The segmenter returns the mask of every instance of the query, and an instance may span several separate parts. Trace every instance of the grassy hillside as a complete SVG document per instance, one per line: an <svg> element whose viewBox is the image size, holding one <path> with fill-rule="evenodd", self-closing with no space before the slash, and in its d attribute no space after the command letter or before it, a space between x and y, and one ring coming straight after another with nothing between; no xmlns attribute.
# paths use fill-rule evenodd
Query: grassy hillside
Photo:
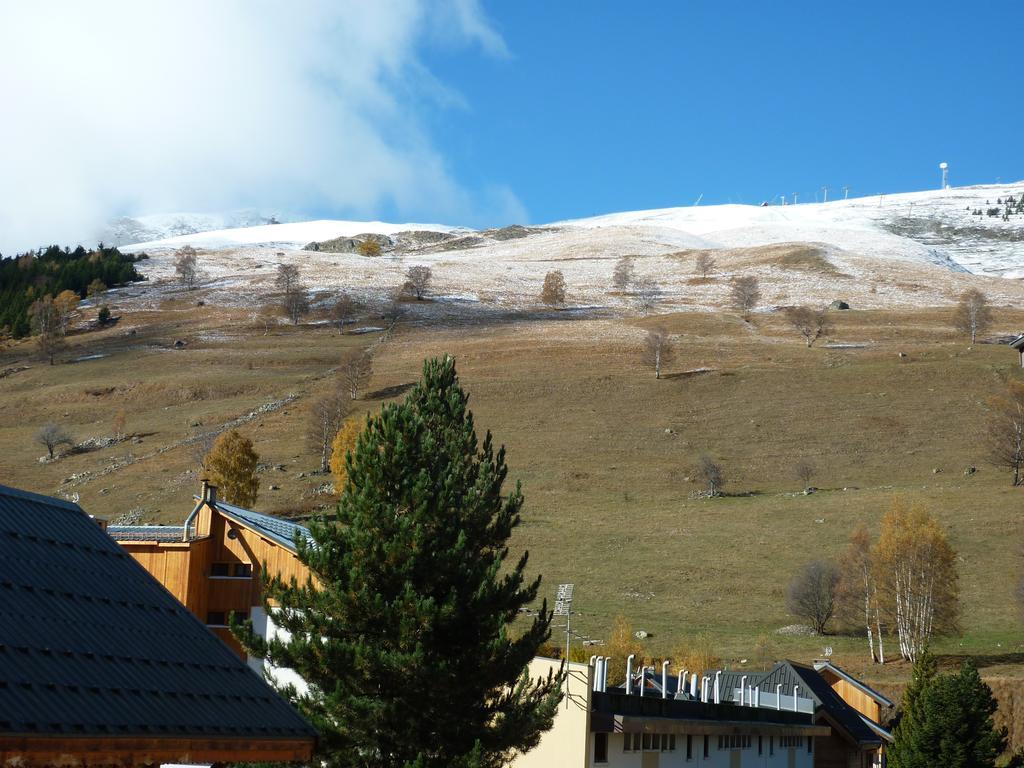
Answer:
<svg viewBox="0 0 1024 768"><path fill-rule="evenodd" d="M1020 569L1020 489L1011 489L1008 476L987 464L982 433L986 399L1020 374L1015 353L999 344L970 346L948 328L948 310L838 312L830 341L864 347L807 349L779 317L758 314L751 324L727 314L687 313L641 319L569 320L529 319L495 325L405 327L377 350L369 393L356 407L371 411L415 381L424 356L454 353L479 425L507 446L512 478L522 481L528 505L513 548L531 551L531 569L544 574L548 597L560 581L576 582L577 630L602 639L618 613L649 633L651 653L666 653L696 633L707 632L729 664L757 658L756 638L769 634L772 656L808 658L831 644L839 661L884 683L906 674L901 664L866 671L860 637L806 638L775 633L798 621L783 608L784 589L795 568L810 559L838 554L856 523L876 524L896 493L919 499L947 526L961 559L964 635L940 642L941 653L977 655L989 674L1017 677L1024 654L1014 593ZM299 514L330 500L313 493L327 478L313 474L317 459L303 437L311 399L333 385L333 368L346 347L372 344L375 334L341 336L324 327L277 327L267 335L243 312L173 301L127 319L137 335L123 327L71 339L74 353L108 356L54 367L38 364L0 379L0 481L47 493L78 494L88 512L109 517L138 508L149 521L180 522L197 486L193 447L180 443L269 402L278 405L242 424L264 460L259 510ZM44 464L31 440L40 423L66 423L79 439L107 433L118 409L128 412L128 428L142 439ZM645 329L657 324L678 335L678 357L660 382L638 360ZM730 497L697 499L692 466L705 451L723 462ZM803 496L792 468L802 458L815 463L818 492ZM20 343L2 352L0 370L25 364L28 347ZM1024 327L1024 313L1003 311L997 316L997 333Z"/></svg>

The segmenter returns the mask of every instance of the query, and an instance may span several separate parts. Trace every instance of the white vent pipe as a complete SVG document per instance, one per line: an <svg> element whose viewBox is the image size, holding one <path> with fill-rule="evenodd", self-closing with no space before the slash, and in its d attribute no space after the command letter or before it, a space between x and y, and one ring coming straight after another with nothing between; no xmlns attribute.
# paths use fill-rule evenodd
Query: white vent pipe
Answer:
<svg viewBox="0 0 1024 768"><path fill-rule="evenodd" d="M740 691L740 702L739 702L741 706L745 705L746 701L745 693L746 691L746 685L747 675L741 676Z"/></svg>
<svg viewBox="0 0 1024 768"><path fill-rule="evenodd" d="M668 668L670 663L668 660L664 660L662 664L662 698L667 698L667 690Z"/></svg>
<svg viewBox="0 0 1024 768"><path fill-rule="evenodd" d="M627 657L626 668L626 676L625 691L626 695L631 695L632 691L632 669L633 661L635 658L635 654L631 654Z"/></svg>

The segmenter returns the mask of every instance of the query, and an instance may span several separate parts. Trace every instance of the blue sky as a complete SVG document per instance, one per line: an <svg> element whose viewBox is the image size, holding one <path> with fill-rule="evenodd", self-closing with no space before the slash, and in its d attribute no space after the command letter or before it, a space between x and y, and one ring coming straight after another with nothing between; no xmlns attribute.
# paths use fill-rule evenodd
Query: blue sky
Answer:
<svg viewBox="0 0 1024 768"><path fill-rule="evenodd" d="M939 161L949 161L954 185L1024 179L1020 134L1024 125L1024 4L832 2L638 2L507 0L147 0L36 0L0 6L0 253L44 244L88 241L101 224L121 215L254 209L287 216L434 222L478 226L549 221L629 209L721 202L755 203L795 192L810 202L824 185L861 195L936 187Z"/></svg>
<svg viewBox="0 0 1024 768"><path fill-rule="evenodd" d="M430 127L457 176L469 184L497 178L513 189L534 221L548 221L618 210L691 204L703 192L705 202L756 202L795 191L807 202L826 184L834 197L847 184L854 195L922 189L938 185L938 162L948 160L955 185L1024 179L1024 64L1022 4L830 2L673 2L653 3L567 2L490 2L484 8L511 53L508 58L482 57L470 50L432 53L428 60L433 71L463 95L469 109L440 113Z"/></svg>

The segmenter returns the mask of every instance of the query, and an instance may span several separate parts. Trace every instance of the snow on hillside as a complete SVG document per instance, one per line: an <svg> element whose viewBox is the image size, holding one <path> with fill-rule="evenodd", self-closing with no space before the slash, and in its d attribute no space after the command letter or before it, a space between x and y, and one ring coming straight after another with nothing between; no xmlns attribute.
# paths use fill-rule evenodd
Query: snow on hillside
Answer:
<svg viewBox="0 0 1024 768"><path fill-rule="evenodd" d="M540 226L477 231L438 225L324 220L217 230L139 243L125 249L151 255L138 266L150 280L122 291L122 297L138 306L157 306L164 296L179 292L173 264L175 250L187 244L200 250L201 286L215 303L227 306L256 306L274 294L274 272L282 262L299 265L302 281L318 303L343 290L374 306L388 302L412 265L427 265L434 271L429 302L412 302L407 308L413 317L478 317L510 312L535 312L546 273L562 270L568 289L567 314L629 314L646 311L635 286L654 286L653 312L728 308L730 279L741 274L755 276L761 284L763 310L800 303L822 306L841 299L857 309L950 306L966 287L979 287L998 306L1019 306L1024 300L1024 281L1001 278L1024 276L1024 212L1014 207L1008 220L984 212L1011 196L1016 202L1024 196L1024 182L996 187L974 187L792 206L705 206L619 213ZM380 257L302 249L309 243L373 233L391 236L416 229L419 235L395 238ZM618 258L633 255L636 280L626 291L613 288L612 273ZM706 279L695 273L696 252L712 249L717 265ZM451 234L442 240L422 236L429 230Z"/></svg>
<svg viewBox="0 0 1024 768"><path fill-rule="evenodd" d="M364 222L329 220L310 221L214 230L136 243L122 249L128 251L149 251L161 249L175 249L187 245L204 249L219 249L246 246L268 246L298 249L311 242L369 233L392 235L400 231L421 230L452 232L458 228L434 224L394 224L382 222Z"/></svg>
<svg viewBox="0 0 1024 768"><path fill-rule="evenodd" d="M933 263L979 274L1024 277L1024 215L1011 215L1008 222L999 216L977 215L973 212L996 207L1005 212L1005 205L998 202L1009 197L1019 201L1024 193L1024 182L1006 185L991 185L857 198L830 202L782 206L721 205L626 212L564 222L560 226L582 227L631 226L681 230L704 239L713 248L747 247L787 242L811 242L822 243L865 256Z"/></svg>
<svg viewBox="0 0 1024 768"><path fill-rule="evenodd" d="M215 230L251 227L291 220L278 214L267 214L252 210L243 210L226 213L205 214L199 213L175 213L118 218L101 229L94 239L117 246L162 239Z"/></svg>
<svg viewBox="0 0 1024 768"><path fill-rule="evenodd" d="M1013 213L1006 222L1001 216L984 215L992 208L1006 211L1005 200L1024 198L1024 181L1013 184L977 186L783 206L711 205L616 213L546 225L554 230L629 228L640 241L653 238L675 248L734 248L798 242L817 243L862 256L933 264L983 275L1024 277L1024 214ZM403 230L470 231L445 225L321 220L197 231L136 242L129 250L155 250L190 245L207 250L263 245L300 250L306 243L366 233L391 235ZM204 227L202 217L194 216L184 226Z"/></svg>

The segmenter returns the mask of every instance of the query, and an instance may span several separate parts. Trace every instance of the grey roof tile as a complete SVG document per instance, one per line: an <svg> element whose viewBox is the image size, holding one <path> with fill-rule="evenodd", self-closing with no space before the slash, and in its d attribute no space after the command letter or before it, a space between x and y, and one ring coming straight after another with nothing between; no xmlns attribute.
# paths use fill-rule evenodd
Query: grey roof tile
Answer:
<svg viewBox="0 0 1024 768"><path fill-rule="evenodd" d="M76 504L0 486L0 736L68 733L88 735L135 736L160 734L169 736L230 735L257 738L311 739L316 735L310 725L91 520Z"/></svg>

